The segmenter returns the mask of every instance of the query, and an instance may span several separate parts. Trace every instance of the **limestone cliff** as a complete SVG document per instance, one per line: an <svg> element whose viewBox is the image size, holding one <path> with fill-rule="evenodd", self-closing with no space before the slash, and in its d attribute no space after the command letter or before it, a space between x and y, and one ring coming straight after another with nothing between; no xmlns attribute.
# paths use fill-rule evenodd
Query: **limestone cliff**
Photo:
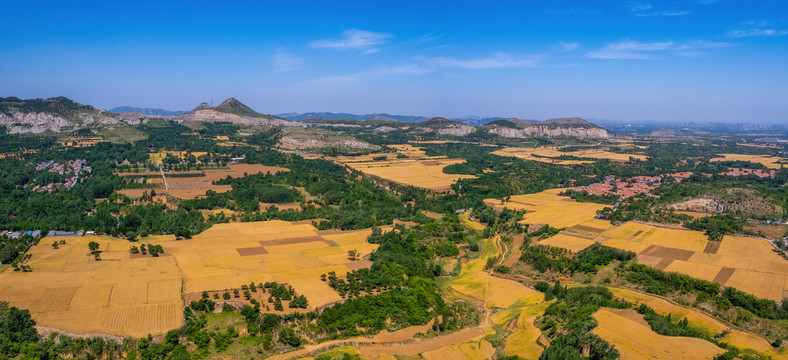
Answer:
<svg viewBox="0 0 788 360"><path fill-rule="evenodd" d="M587 122L580 118L559 118L533 123L516 119L512 119L507 121L496 121L484 126L489 133L508 138L518 138L541 137L549 138L568 137L575 137L579 139L605 139L609 137L608 133L605 129Z"/></svg>

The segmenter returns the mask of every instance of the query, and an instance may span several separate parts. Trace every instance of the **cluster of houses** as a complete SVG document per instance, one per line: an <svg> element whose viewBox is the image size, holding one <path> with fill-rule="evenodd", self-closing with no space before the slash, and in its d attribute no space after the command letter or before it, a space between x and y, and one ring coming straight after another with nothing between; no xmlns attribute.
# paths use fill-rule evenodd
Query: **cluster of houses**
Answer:
<svg viewBox="0 0 788 360"><path fill-rule="evenodd" d="M631 197L642 194L652 197L659 198L650 192L660 186L664 179L672 177L677 183L692 176L695 173L689 172L677 172L658 176L636 176L624 181L612 175L607 175L602 182L592 184L573 188L572 190L577 192L584 191L590 195L605 196L613 195L618 197L619 202ZM742 168L728 168L728 172L722 172L718 175L737 176L741 176L754 175L763 178L775 178L777 170L766 170ZM710 177L713 175L704 173L703 176Z"/></svg>
<svg viewBox="0 0 788 360"><path fill-rule="evenodd" d="M36 171L47 171L60 174L67 174L71 173L74 175L62 182L53 182L46 185L35 185L30 188L31 191L40 192L48 192L50 193L61 187L69 189L75 184L81 181L85 175L91 173L92 169L90 166L86 166L83 158L62 163L54 161L38 163L35 167Z"/></svg>
<svg viewBox="0 0 788 360"><path fill-rule="evenodd" d="M641 194L646 194L653 197L659 197L650 193L661 184L662 176L639 176L633 177L626 181L624 181L612 175L608 175L602 182L592 184L573 188L572 190L577 192L584 191L591 195L604 196L608 196L612 195L617 196L619 201Z"/></svg>
<svg viewBox="0 0 788 360"><path fill-rule="evenodd" d="M41 236L41 230L18 231L15 231L3 230L1 231L0 232L0 236L5 236L9 238L15 239L26 235L30 236L35 237Z"/></svg>
<svg viewBox="0 0 788 360"><path fill-rule="evenodd" d="M720 175L735 176L741 176L754 175L763 178L773 178L776 176L777 170L765 170L757 169L741 168L737 168L729 167L727 172L720 173Z"/></svg>
<svg viewBox="0 0 788 360"><path fill-rule="evenodd" d="M620 179L613 175L609 175L601 182L573 188L572 191L586 191L589 195L608 196L613 195L618 197L619 202L631 197L642 194L652 197L658 198L659 196L651 193L653 190L660 186L664 179L672 177L677 183L692 176L693 172L676 172L678 173L667 174L659 176L635 176L625 181Z"/></svg>
<svg viewBox="0 0 788 360"><path fill-rule="evenodd" d="M83 230L75 231L68 231L52 230L48 231L44 236L41 230L14 231L10 230L0 230L0 236L4 236L15 239L23 236L42 237L59 237L82 236L87 236L96 235L94 231L87 231Z"/></svg>

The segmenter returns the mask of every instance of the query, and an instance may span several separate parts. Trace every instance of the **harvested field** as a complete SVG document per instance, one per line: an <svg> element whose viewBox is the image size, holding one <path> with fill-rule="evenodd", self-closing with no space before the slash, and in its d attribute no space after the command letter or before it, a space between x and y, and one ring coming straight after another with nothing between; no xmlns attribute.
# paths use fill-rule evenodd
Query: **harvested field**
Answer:
<svg viewBox="0 0 788 360"><path fill-rule="evenodd" d="M787 354L778 354L767 340L756 335L742 331L733 331L726 337L722 341L737 347L746 352L752 351L762 355L769 356L775 359L784 359L788 358Z"/></svg>
<svg viewBox="0 0 788 360"><path fill-rule="evenodd" d="M383 162L361 163L352 163L347 165L356 170L388 180L398 184L415 186L437 191L441 191L448 190L453 183L459 179L476 178L471 175L447 174L443 172L443 168L449 165L460 163L465 160L444 159L434 160L422 160L399 159Z"/></svg>
<svg viewBox="0 0 788 360"><path fill-rule="evenodd" d="M522 159L561 165L568 165L588 163L601 159L608 159L612 161L628 161L632 158L643 161L648 158L644 155L615 153L600 149L591 149L568 152L562 151L555 147L533 148L525 148L511 147L495 151L492 153L501 156L516 157ZM590 160L569 160L559 159L560 156L572 156L585 159L592 159Z"/></svg>
<svg viewBox="0 0 788 360"><path fill-rule="evenodd" d="M102 236L86 237L66 237L66 244L54 249L45 241L31 248L32 257L28 264L35 270L29 273L7 271L0 274L0 299L22 308L28 308L38 324L77 333L105 333L138 337L165 332L182 324L181 276L172 257L152 257L132 259L128 250L130 246L128 241ZM88 241L99 241L102 260L97 262L89 253ZM149 294L149 286L155 292Z"/></svg>
<svg viewBox="0 0 788 360"><path fill-rule="evenodd" d="M725 284L730 278L733 274L735 270L736 269L723 267L715 276L712 281L721 284Z"/></svg>
<svg viewBox="0 0 788 360"><path fill-rule="evenodd" d="M166 253L158 257L131 255L128 251L132 244L125 240L102 236L66 237L66 244L54 250L49 242L42 242L29 250L32 257L28 263L35 271L27 273L8 271L0 273L0 299L22 308L30 309L31 314L39 325L61 329L78 334L97 333L139 337L160 334L182 325L183 292L188 293L235 288L245 284L272 281L291 284L298 293L306 296L311 309L340 300L339 295L319 279L321 274L336 270L338 274L372 265L367 261L350 261L347 257L348 250L357 249L362 257L368 255L378 246L365 241L371 230L350 231L321 234L310 224L299 224L281 221L218 224L189 240L175 240L173 236L143 237L140 242L161 245ZM88 241L99 241L102 261L96 261L88 252Z"/></svg>
<svg viewBox="0 0 788 360"><path fill-rule="evenodd" d="M415 186L437 191L444 191L449 189L451 185L459 179L476 178L471 175L447 174L443 172L443 168L449 165L465 162L464 160L448 159L443 156L428 157L421 149L408 144L389 145L389 147L396 149L398 153L372 154L357 156L341 156L332 158L332 160L367 174L379 177L398 184ZM374 160L375 157L385 156L386 160ZM405 154L406 158L398 159L397 154Z"/></svg>
<svg viewBox="0 0 788 360"><path fill-rule="evenodd" d="M443 218L443 215L434 212L426 211L422 211L424 214L426 216L433 219L440 220Z"/></svg>
<svg viewBox="0 0 788 360"><path fill-rule="evenodd" d="M586 232L588 233L599 234L607 230L608 229L601 229L583 225L578 224L570 228L569 229L569 230L579 232Z"/></svg>
<svg viewBox="0 0 788 360"><path fill-rule="evenodd" d="M635 304L644 304L650 307L662 315L671 315L673 319L679 319L686 318L691 325L704 331L711 336L721 333L729 329L729 327L710 316L700 311L678 305L659 297L626 289L614 288L608 288L616 297Z"/></svg>
<svg viewBox="0 0 788 360"><path fill-rule="evenodd" d="M704 253L715 254L718 252L721 245L721 241L717 241L709 240L706 247L705 247L703 251Z"/></svg>
<svg viewBox="0 0 788 360"><path fill-rule="evenodd" d="M205 195L206 190L210 190L220 193L232 190L231 186L227 185L214 185L213 182L229 177L234 178L263 173L275 174L278 172L289 171L289 169L280 167L259 165L260 164L231 164L228 169L206 169L201 172L206 176L196 177L167 177L166 184L169 189L166 189L161 178L152 178L149 182L159 184L155 189L157 193L166 194L183 199L192 199ZM150 192L151 189L125 189L118 192L130 197L140 197L144 191ZM150 175L151 173L143 173L142 174ZM134 173L123 173L127 175Z"/></svg>
<svg viewBox="0 0 788 360"><path fill-rule="evenodd" d="M726 281L718 283L724 286L729 286L759 297L781 301L783 297L783 291L788 289L788 262L773 251L773 247L766 241L747 237L725 236L721 242L710 242L705 234L699 231L660 228L638 223L630 222L621 225L603 235L605 245L632 251L639 253L637 262L654 267L664 266L663 270L681 273L708 281Z"/></svg>
<svg viewBox="0 0 788 360"><path fill-rule="evenodd" d="M713 158L709 161L746 161L763 164L765 166L770 169L780 169L781 166L780 161L786 161L785 158L776 157L768 155L757 155L735 154L718 154L721 157Z"/></svg>
<svg viewBox="0 0 788 360"><path fill-rule="evenodd" d="M694 255L693 251L671 248L664 247L656 245L652 245L640 252L642 253L640 254L652 256L686 261Z"/></svg>
<svg viewBox="0 0 788 360"><path fill-rule="evenodd" d="M490 342L484 340L461 344L443 348L423 353L422 357L428 360L475 359L480 360L491 359L495 353L495 349Z"/></svg>
<svg viewBox="0 0 788 360"><path fill-rule="evenodd" d="M709 359L726 351L712 343L698 338L674 337L662 336L653 332L650 327L639 322L630 319L639 315L633 310L622 310L622 312L634 312L626 317L615 313L603 307L593 315L599 325L591 331L617 348L624 359Z"/></svg>
<svg viewBox="0 0 788 360"><path fill-rule="evenodd" d="M381 345L363 344L358 347L360 354L366 356L377 356L385 354L394 355L415 355L440 349L446 347L467 342L480 337L485 334L477 329L465 329L460 331L432 338L426 339L420 342L397 345Z"/></svg>
<svg viewBox="0 0 788 360"><path fill-rule="evenodd" d="M565 189L551 189L538 193L513 196L507 201L503 202L499 199L484 199L486 205L496 208L508 208L514 210L527 210L522 223L540 225L547 224L559 228L577 228L582 233L586 229L592 229L591 235L603 232L612 227L611 223L595 219L596 212L606 206L600 204L575 202L572 198L556 195Z"/></svg>
<svg viewBox="0 0 788 360"><path fill-rule="evenodd" d="M562 231L561 233L541 241L535 242L540 245L546 245L558 247L565 248L575 253L580 251L595 243L595 241L577 237L576 236L572 236Z"/></svg>

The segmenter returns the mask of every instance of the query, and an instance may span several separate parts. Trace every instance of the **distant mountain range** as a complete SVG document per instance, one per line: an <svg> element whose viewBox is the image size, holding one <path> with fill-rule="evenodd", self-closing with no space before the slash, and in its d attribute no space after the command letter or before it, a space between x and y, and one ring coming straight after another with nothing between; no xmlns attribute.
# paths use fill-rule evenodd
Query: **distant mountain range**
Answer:
<svg viewBox="0 0 788 360"><path fill-rule="evenodd" d="M144 108L125 106L121 106L110 109L109 111L113 113L123 112L134 113L140 113L145 115L164 116L175 116L184 114L188 111L174 111L156 108Z"/></svg>
<svg viewBox="0 0 788 360"><path fill-rule="evenodd" d="M335 120L339 119L360 121L375 120L375 119L411 123L418 123L430 119L431 117L411 115L396 115L384 113L364 114L363 115L346 113L320 112L309 112L305 113L284 113L275 115L281 118L293 121L301 121L309 119L318 119ZM470 116L463 118L454 118L449 120L460 122L469 125L482 125L497 120L504 120L509 119L501 117L483 118L475 116Z"/></svg>
<svg viewBox="0 0 788 360"><path fill-rule="evenodd" d="M429 118L421 116L393 115L384 113L360 115L331 112L270 115L259 113L232 97L213 107L204 102L188 112L177 112L160 109L125 107L116 107L110 112L75 102L64 97L25 100L14 97L0 98L0 123L9 133L41 133L47 131L60 132L64 130L71 131L87 129L91 131L106 127L134 125L153 119L166 119L179 122L229 122L250 126L260 125L299 128L309 128L313 125L325 128L356 128L374 132L396 132L418 136L428 133L458 137L464 137L479 132L510 138L546 137L607 138L608 134L605 129L579 118L561 118L537 121L495 117L491 118L468 117L459 119L448 119L440 117Z"/></svg>

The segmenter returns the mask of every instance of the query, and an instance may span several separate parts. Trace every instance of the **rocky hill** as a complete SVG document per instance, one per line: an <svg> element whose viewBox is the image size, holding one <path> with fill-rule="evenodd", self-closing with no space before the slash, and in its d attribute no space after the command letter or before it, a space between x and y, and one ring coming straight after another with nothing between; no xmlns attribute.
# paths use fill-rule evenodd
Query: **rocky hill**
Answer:
<svg viewBox="0 0 788 360"><path fill-rule="evenodd" d="M575 137L579 139L605 139L609 137L608 133L605 129L590 123L580 118L556 118L538 122L530 122L517 119L503 120L494 121L488 124L483 126L489 133L508 138L518 138L541 137L549 138L566 137Z"/></svg>
<svg viewBox="0 0 788 360"><path fill-rule="evenodd" d="M172 117L173 120L180 121L224 122L229 122L246 125L302 126L306 125L296 122L290 121L271 115L261 114L255 111L234 98L229 98L213 108L204 102L194 109L185 114Z"/></svg>
<svg viewBox="0 0 788 360"><path fill-rule="evenodd" d="M441 135L448 135L461 137L472 133L478 130L474 127L455 121L440 117L435 117L413 125L426 131L434 131Z"/></svg>
<svg viewBox="0 0 788 360"><path fill-rule="evenodd" d="M78 103L64 97L57 97L45 99L30 99L24 100L14 97L0 98L0 125L5 126L10 133L41 133L47 131L58 132L83 128L90 128L119 123L119 120L107 111L96 109L91 106Z"/></svg>

